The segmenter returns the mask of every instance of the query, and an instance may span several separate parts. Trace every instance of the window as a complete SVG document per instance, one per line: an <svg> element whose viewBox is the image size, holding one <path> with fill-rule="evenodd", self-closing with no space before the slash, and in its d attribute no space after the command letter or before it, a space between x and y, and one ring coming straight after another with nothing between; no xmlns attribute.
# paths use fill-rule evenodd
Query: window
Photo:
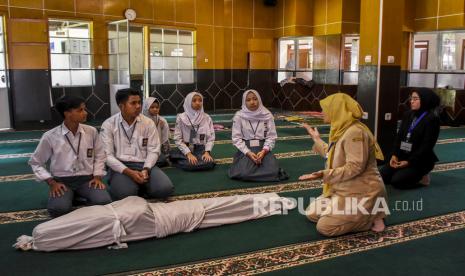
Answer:
<svg viewBox="0 0 465 276"><path fill-rule="evenodd" d="M89 86L93 85L93 73L91 69L92 63L92 55L91 22L54 20L52 18L49 22L49 33L50 51L51 71L52 87L69 86Z"/></svg>
<svg viewBox="0 0 465 276"><path fill-rule="evenodd" d="M5 39L4 41L3 22L3 16L0 16L0 88L6 88L7 84L6 68L5 61L5 52L4 45Z"/></svg>
<svg viewBox="0 0 465 276"><path fill-rule="evenodd" d="M343 84L354 85L358 84L358 80L359 50L359 36L344 36L343 61Z"/></svg>
<svg viewBox="0 0 465 276"><path fill-rule="evenodd" d="M417 70L426 70L428 66L428 59L429 41L423 41L419 40L414 42L414 59L415 63L413 64L413 68Z"/></svg>
<svg viewBox="0 0 465 276"><path fill-rule="evenodd" d="M418 33L414 34L413 45L413 55L411 69L414 70L437 71L437 65L438 33Z"/></svg>
<svg viewBox="0 0 465 276"><path fill-rule="evenodd" d="M465 31L445 31L418 33L413 34L411 67L411 71L408 76L408 86L415 87L419 87L442 88L447 86L458 89L464 89L465 85L464 60L464 51Z"/></svg>
<svg viewBox="0 0 465 276"><path fill-rule="evenodd" d="M150 80L151 84L169 84L190 83L194 82L195 47L193 31L155 28L150 28Z"/></svg>
<svg viewBox="0 0 465 276"><path fill-rule="evenodd" d="M313 56L313 37L296 37L294 38L283 38L279 40L279 59L278 82L286 79L290 79L294 77L301 78L308 80L312 80Z"/></svg>

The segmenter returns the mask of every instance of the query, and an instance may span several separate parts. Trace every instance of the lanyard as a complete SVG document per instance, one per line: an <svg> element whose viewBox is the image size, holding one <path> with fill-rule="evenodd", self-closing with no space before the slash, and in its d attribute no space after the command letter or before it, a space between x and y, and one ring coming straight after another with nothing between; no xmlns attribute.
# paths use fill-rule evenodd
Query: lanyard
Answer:
<svg viewBox="0 0 465 276"><path fill-rule="evenodd" d="M326 154L326 159L328 159L330 151L331 151L331 149L335 144L335 142L334 142L330 143L330 144Z"/></svg>
<svg viewBox="0 0 465 276"><path fill-rule="evenodd" d="M254 129L252 124L250 120L249 119L249 123L251 128L253 132L254 138L255 140L257 130L258 130L259 125L261 121L258 121L258 122L255 129Z"/></svg>
<svg viewBox="0 0 465 276"><path fill-rule="evenodd" d="M132 139L134 135L134 133L136 129L137 121L134 122L133 130L130 137L129 136L126 131L124 127L122 122L120 123L121 125L121 127L130 145L132 144Z"/></svg>
<svg viewBox="0 0 465 276"><path fill-rule="evenodd" d="M79 133L79 139L77 151L74 147L70 140L66 134L64 135L68 143L72 149L75 154L77 158L78 159L79 159L79 155L81 142L82 135L83 134Z"/></svg>
<svg viewBox="0 0 465 276"><path fill-rule="evenodd" d="M424 117L425 117L427 113L426 111L422 113L418 119L413 120L412 124L411 125L408 130L407 137L407 139L410 139L411 135L411 134L413 130Z"/></svg>
<svg viewBox="0 0 465 276"><path fill-rule="evenodd" d="M188 117L186 113L186 117L188 118L189 122L191 125L191 126L195 133L196 136L197 134L197 133L200 127L200 123L197 127L197 129L195 129L195 127L191 120L190 121L189 115Z"/></svg>
<svg viewBox="0 0 465 276"><path fill-rule="evenodd" d="M158 128L159 120L160 120L158 114L156 117L156 122L155 123Z"/></svg>

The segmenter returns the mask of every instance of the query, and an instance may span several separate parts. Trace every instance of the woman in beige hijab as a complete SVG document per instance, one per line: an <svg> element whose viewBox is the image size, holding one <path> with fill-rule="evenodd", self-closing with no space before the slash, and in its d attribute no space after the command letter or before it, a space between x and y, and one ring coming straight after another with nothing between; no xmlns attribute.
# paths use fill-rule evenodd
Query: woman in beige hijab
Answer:
<svg viewBox="0 0 465 276"><path fill-rule="evenodd" d="M359 104L347 94L336 93L320 101L325 122L330 124L329 145L322 140L317 129L304 125L314 142L313 150L326 158L326 169L301 176L299 180L310 180L323 179L323 194L311 203L307 209L306 214L309 220L317 223L317 230L322 234L328 236L336 236L351 232L364 231L371 229L377 232L383 231L385 227L383 219L389 212L385 198L386 194L385 187L377 168L376 159L384 159L383 155L370 130L360 121L363 111Z"/></svg>

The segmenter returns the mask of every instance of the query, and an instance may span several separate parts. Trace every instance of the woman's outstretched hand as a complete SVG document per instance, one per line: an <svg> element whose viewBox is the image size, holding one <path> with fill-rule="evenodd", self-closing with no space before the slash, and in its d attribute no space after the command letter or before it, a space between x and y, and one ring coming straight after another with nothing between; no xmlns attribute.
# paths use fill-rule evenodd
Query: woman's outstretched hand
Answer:
<svg viewBox="0 0 465 276"><path fill-rule="evenodd" d="M319 179L323 177L323 172L319 171L320 172L316 172L309 174L305 174L299 177L299 180L303 181L304 180L308 180L306 181Z"/></svg>
<svg viewBox="0 0 465 276"><path fill-rule="evenodd" d="M306 129L308 133L311 137L313 140L317 140L321 139L320 135L316 127L313 127L307 124L308 123L304 123L303 122L302 127Z"/></svg>

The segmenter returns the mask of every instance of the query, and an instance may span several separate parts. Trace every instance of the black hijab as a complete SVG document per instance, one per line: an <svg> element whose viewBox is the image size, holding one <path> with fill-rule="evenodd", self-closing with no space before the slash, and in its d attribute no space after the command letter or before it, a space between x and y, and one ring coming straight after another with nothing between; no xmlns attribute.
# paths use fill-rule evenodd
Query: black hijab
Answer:
<svg viewBox="0 0 465 276"><path fill-rule="evenodd" d="M438 107L440 104L440 100L439 96L435 93L434 93L432 89L428 88L417 88L412 91L412 93L415 92L419 95L420 99L420 109L416 111L414 111L415 115L419 115L423 113L425 111L431 111Z"/></svg>

